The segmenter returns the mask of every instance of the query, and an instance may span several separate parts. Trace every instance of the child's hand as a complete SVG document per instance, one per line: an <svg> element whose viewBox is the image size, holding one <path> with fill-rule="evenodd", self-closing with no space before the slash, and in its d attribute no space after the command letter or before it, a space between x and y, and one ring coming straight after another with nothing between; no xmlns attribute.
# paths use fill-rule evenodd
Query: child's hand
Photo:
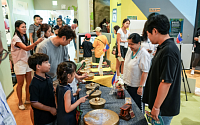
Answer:
<svg viewBox="0 0 200 125"><path fill-rule="evenodd" d="M80 92L81 90L79 87L76 92L77 96L79 94L79 90Z"/></svg>
<svg viewBox="0 0 200 125"><path fill-rule="evenodd" d="M88 95L85 96L81 98L80 99L81 103L83 103L88 99L86 97L90 96Z"/></svg>
<svg viewBox="0 0 200 125"><path fill-rule="evenodd" d="M55 116L57 113L57 112L56 108L52 107L51 106L50 113Z"/></svg>

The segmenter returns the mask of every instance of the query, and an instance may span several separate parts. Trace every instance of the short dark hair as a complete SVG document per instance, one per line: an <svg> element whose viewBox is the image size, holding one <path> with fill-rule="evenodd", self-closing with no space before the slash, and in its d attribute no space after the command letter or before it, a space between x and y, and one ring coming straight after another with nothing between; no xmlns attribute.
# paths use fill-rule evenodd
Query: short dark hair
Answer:
<svg viewBox="0 0 200 125"><path fill-rule="evenodd" d="M28 63L29 67L35 71L36 71L36 65L42 65L42 63L49 60L49 56L43 53L36 53L32 55L28 58Z"/></svg>
<svg viewBox="0 0 200 125"><path fill-rule="evenodd" d="M114 28L114 29L116 32L121 28L117 25L115 25Z"/></svg>
<svg viewBox="0 0 200 125"><path fill-rule="evenodd" d="M40 16L40 20L43 20L42 16L41 18Z"/></svg>
<svg viewBox="0 0 200 125"><path fill-rule="evenodd" d="M152 31L154 28L157 29L160 34L164 35L169 34L170 24L168 18L164 15L154 15L156 16L152 16L151 18L147 20L146 29L149 33L152 33Z"/></svg>
<svg viewBox="0 0 200 125"><path fill-rule="evenodd" d="M141 45L141 38L139 34L137 33L133 33L129 35L131 36L128 37L128 39L131 39L133 43L137 43L138 45L139 41Z"/></svg>
<svg viewBox="0 0 200 125"><path fill-rule="evenodd" d="M71 26L65 25L64 27L63 25L60 29L59 27L58 33L58 37L62 38L60 37L65 36L66 36L66 40L67 39L73 38L71 39L76 38L76 34L75 33L70 27Z"/></svg>
<svg viewBox="0 0 200 125"><path fill-rule="evenodd" d="M38 15L34 15L33 19L37 18L35 17L39 17L42 18Z"/></svg>
<svg viewBox="0 0 200 125"><path fill-rule="evenodd" d="M76 67L77 68L75 63L71 61L65 61L67 62L63 62L58 65L57 70L57 79L59 80L59 84L63 85L67 85L68 79L67 75L70 74L74 73L76 71Z"/></svg>
<svg viewBox="0 0 200 125"><path fill-rule="evenodd" d="M56 21L59 19L62 21L62 19L61 18L57 18Z"/></svg>

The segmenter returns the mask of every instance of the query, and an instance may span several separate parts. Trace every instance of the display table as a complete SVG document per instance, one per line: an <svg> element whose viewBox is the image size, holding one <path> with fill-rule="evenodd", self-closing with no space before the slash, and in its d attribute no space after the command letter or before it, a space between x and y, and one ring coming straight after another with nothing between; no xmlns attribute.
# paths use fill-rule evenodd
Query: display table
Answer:
<svg viewBox="0 0 200 125"><path fill-rule="evenodd" d="M110 67L106 67L105 65L102 66L103 68L104 75L102 76L95 75L94 77L95 78L91 80L87 80L85 81L90 81L98 83L107 87L111 87L112 86L111 82L114 74L111 69ZM94 66L96 65L97 67L95 68L91 68L92 73L97 74L98 72L98 67L98 63L92 63L93 67Z"/></svg>
<svg viewBox="0 0 200 125"><path fill-rule="evenodd" d="M103 97L106 101L104 109L108 109L113 111L117 113L118 115L120 112L120 107L124 105L125 103L125 99L116 99L116 96L114 95L109 95L111 88L100 86L100 87L99 91L100 89L102 93L101 96L102 99ZM134 114L135 112L135 117L131 119L128 121L126 121L122 119L119 120L119 125L148 125L146 120L142 112L141 111L132 99L132 107ZM81 119L79 125L84 125L84 123L83 118L86 113L92 110L95 110L90 107L89 100L85 101L87 102L81 104L80 107L80 108L83 112L82 116L81 114ZM86 90L85 85L87 84L80 84L79 87L80 89L81 87L81 91L79 92L79 96L80 98L86 95ZM125 97L130 97L129 93L125 90Z"/></svg>

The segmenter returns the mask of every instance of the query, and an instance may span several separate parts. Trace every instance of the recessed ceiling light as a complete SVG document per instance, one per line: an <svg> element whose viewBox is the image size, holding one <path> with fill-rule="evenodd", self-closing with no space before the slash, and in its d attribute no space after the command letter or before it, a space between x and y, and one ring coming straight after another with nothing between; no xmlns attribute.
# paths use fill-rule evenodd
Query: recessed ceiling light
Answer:
<svg viewBox="0 0 200 125"><path fill-rule="evenodd" d="M57 7L57 1L52 1L52 5L56 5Z"/></svg>

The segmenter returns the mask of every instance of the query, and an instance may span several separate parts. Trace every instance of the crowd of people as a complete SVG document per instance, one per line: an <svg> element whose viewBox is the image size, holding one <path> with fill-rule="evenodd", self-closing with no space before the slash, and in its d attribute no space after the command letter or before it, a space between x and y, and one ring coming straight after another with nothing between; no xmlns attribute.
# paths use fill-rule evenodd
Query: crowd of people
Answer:
<svg viewBox="0 0 200 125"><path fill-rule="evenodd" d="M18 108L23 111L25 108L22 98L22 87L24 83L24 78L26 81L26 98L25 103L31 103L32 108L30 111L32 123L36 125L72 125L76 125L76 107L87 100L86 96L77 100L76 97L81 90L77 88L75 81L81 81L88 76L85 74L80 76L75 73L79 64L69 61L68 50L67 46L71 41L76 39L76 35L75 31L78 25L74 25L71 27L67 25L62 25L62 18L57 18L57 25L53 28L47 24L41 24L41 17L38 15L34 15L34 24L30 25L29 29L30 45L26 32L26 23L21 20L15 21L15 32L11 44L11 53L14 64L14 69L18 82L16 90L19 102ZM130 24L130 19L124 19L122 23L122 27L118 26L114 26L114 33L117 34L116 45L117 46L115 55L116 59L116 67L117 79L124 84L124 88L128 91L132 98L144 114L145 103L148 104L153 119L158 120L158 114L162 117L165 125L169 125L173 116L178 115L180 111L180 95L181 73L181 62L180 53L173 39L169 35L169 30L170 26L168 18L164 15L151 14L144 26L143 37L136 33L130 33L128 29ZM100 56L104 54L103 49L108 42L107 37L101 34L102 30L101 27L96 27L95 31L97 35L93 44L90 42L91 34L85 34L85 40L82 45L84 52L84 57L92 61L92 49L94 49L96 59L96 63L100 61ZM11 113L12 122L16 122ZM31 75L32 70L34 71L34 75L32 79ZM32 56L30 50L34 50ZM52 35L54 29L55 36ZM74 22L78 24L77 20Z"/></svg>

